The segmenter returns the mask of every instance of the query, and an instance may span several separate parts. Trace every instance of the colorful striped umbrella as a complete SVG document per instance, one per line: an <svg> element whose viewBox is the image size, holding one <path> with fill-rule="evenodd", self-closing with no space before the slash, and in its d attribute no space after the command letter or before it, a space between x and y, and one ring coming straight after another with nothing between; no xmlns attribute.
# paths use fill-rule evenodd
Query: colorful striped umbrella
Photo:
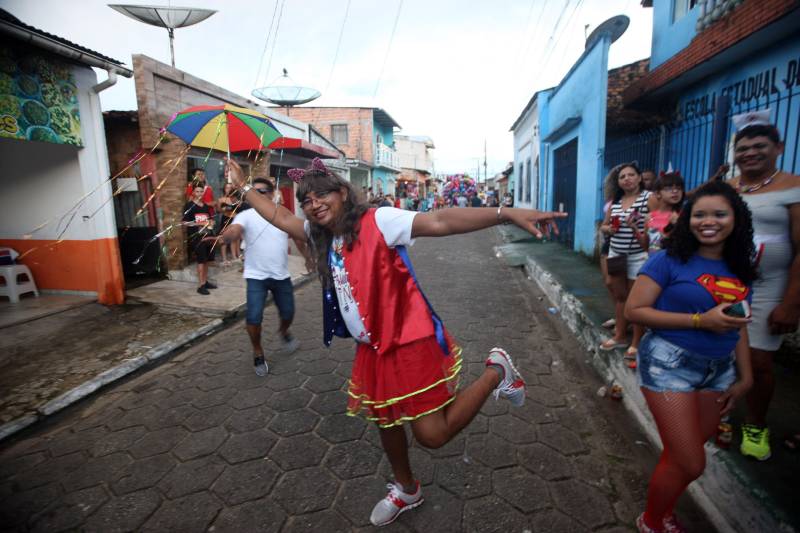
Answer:
<svg viewBox="0 0 800 533"><path fill-rule="evenodd" d="M217 106L193 106L177 113L166 129L180 138L191 146L219 150L227 153L250 150L264 150L273 142L282 136L267 116L256 111L226 104Z"/></svg>

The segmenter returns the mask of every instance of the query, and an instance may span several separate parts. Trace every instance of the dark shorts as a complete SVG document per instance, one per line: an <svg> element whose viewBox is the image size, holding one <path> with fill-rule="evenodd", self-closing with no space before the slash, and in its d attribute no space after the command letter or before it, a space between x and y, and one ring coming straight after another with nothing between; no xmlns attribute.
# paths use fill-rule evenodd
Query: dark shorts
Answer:
<svg viewBox="0 0 800 533"><path fill-rule="evenodd" d="M724 392L736 381L737 373L734 354L721 358L707 358L678 346L649 331L642 339L639 346L637 370L640 386L656 392L689 392L704 390Z"/></svg>
<svg viewBox="0 0 800 533"><path fill-rule="evenodd" d="M197 263L205 263L214 260L216 250L212 241L202 241L202 238L197 237L189 241L190 248L195 256Z"/></svg>
<svg viewBox="0 0 800 533"><path fill-rule="evenodd" d="M291 279L277 280L269 278L261 280L246 278L247 287L246 324L251 325L261 325L263 318L263 313L268 293L272 293L273 300L278 310L279 315L282 320L292 320L295 312L293 290Z"/></svg>

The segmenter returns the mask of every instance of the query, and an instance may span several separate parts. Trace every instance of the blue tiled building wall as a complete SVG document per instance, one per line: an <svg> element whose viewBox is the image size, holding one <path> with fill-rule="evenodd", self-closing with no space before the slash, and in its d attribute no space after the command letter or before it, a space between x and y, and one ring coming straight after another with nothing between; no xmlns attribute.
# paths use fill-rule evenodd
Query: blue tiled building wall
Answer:
<svg viewBox="0 0 800 533"><path fill-rule="evenodd" d="M697 5L683 16L673 22L675 5L675 0L653 0L653 17L652 46L650 62L650 70L653 70L687 46L697 33L695 29L699 14L699 9Z"/></svg>

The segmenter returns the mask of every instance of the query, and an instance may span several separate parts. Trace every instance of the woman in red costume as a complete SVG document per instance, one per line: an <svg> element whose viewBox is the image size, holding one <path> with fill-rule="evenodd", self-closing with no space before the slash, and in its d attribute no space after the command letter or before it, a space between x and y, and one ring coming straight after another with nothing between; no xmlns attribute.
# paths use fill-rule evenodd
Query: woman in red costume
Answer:
<svg viewBox="0 0 800 533"><path fill-rule="evenodd" d="M498 347L491 350L483 374L467 387L456 392L462 352L450 337L417 284L405 247L412 244L416 237L452 235L474 231L510 221L539 237L557 229L554 220L567 214L510 208L469 208L422 213L388 207L372 208L359 197L352 185L328 169L316 158L309 169L288 171L291 178L298 183L296 197L308 220L303 220L259 194L251 193L240 167L233 161L228 162L229 179L242 190L242 195L259 214L293 238L309 242L323 288L324 342L329 345L333 336L354 337L357 347L348 392L348 415L361 415L378 425L382 444L393 470L395 482L388 485L388 495L377 503L370 516L373 525L389 525L401 513L423 503L420 485L412 474L403 422L409 422L415 438L423 446L437 448L447 443L472 420L492 392L519 407L525 400L525 383L506 352Z"/></svg>

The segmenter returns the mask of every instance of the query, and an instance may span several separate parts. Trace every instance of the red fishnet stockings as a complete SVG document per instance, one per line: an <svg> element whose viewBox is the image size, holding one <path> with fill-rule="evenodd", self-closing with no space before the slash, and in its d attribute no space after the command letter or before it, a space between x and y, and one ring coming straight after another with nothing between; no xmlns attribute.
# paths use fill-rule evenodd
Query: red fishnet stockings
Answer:
<svg viewBox="0 0 800 533"><path fill-rule="evenodd" d="M665 392L659 393L642 388L643 393L656 422L663 445L663 451L652 475L648 489L646 510L643 521L650 527L659 531L662 527L663 519L671 514L678 499L690 483L701 475L705 467L705 458L704 443L715 434L719 423L721 404L716 402L721 393L711 392L691 392L687 393Z"/></svg>

